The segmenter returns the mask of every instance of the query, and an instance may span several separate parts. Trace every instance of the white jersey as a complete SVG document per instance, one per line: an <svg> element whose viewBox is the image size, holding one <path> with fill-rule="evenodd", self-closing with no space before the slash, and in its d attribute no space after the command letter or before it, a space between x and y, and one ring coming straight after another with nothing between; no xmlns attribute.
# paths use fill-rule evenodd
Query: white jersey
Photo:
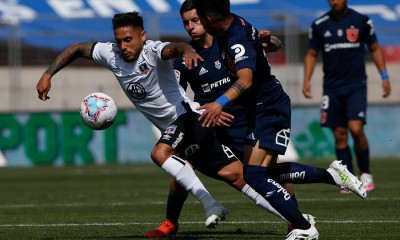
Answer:
<svg viewBox="0 0 400 240"><path fill-rule="evenodd" d="M161 55L162 49L170 43L147 40L136 62L125 62L120 55L120 51L115 43L97 43L94 47L92 53L92 58L113 72L126 95L139 111L156 126L159 130L163 131L176 119L182 114L186 112L181 102L188 102L195 112L199 104L190 101L183 88L179 85L174 72L172 60L162 60Z"/></svg>

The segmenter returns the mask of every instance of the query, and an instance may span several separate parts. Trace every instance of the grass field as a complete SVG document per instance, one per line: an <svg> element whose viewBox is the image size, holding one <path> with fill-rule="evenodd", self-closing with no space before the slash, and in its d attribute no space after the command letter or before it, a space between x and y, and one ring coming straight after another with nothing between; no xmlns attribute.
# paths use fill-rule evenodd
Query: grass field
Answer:
<svg viewBox="0 0 400 240"><path fill-rule="evenodd" d="M152 164L138 164L138 165L47 168L49 167L32 168L0 169L0 240L40 239L47 240L76 239L145 239L145 232L157 226L165 217L165 209L169 180L168 175ZM317 217L317 227L320 233L320 239L400 239L400 159L374 159L371 164L377 185L377 190L370 192L367 200L363 200L352 194L340 195L336 187L322 184L296 185L296 192L301 211ZM206 229L204 225L205 216L201 206L191 195L185 204L180 221L180 230L176 239L191 239L195 240L206 239L284 239L286 234L286 225L277 218L263 211L242 195L225 184L199 175L212 194L230 210L227 220L213 230ZM325 167L329 166L331 161L308 161L305 163Z"/></svg>

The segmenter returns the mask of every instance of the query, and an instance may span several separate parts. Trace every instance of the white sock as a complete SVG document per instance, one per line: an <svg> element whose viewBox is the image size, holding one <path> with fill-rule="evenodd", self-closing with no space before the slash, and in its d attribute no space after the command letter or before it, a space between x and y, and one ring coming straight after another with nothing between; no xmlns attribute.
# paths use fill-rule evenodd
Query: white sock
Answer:
<svg viewBox="0 0 400 240"><path fill-rule="evenodd" d="M241 189L241 192L247 196L260 207L266 210L276 216L282 219L287 222L287 220L278 212L270 205L268 201L259 194L247 184Z"/></svg>
<svg viewBox="0 0 400 240"><path fill-rule="evenodd" d="M184 188L196 197L202 204L205 210L206 210L211 206L218 203L216 201L210 194L204 186L191 167L182 159L176 156L172 155L165 162L161 167L163 169L168 173Z"/></svg>

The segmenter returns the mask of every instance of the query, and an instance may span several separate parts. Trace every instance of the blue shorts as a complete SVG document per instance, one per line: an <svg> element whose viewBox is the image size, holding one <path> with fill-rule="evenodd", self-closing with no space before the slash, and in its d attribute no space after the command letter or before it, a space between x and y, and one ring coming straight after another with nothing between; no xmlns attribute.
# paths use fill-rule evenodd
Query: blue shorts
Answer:
<svg viewBox="0 0 400 240"><path fill-rule="evenodd" d="M272 90L267 92L262 96L257 99L255 112L251 112L248 114L249 120L249 128L247 132L246 143L254 146L259 140L259 146L262 148L272 150L282 155L284 154L289 143L290 138L291 116L291 102L289 96L284 91L280 83L276 79L277 83Z"/></svg>
<svg viewBox="0 0 400 240"><path fill-rule="evenodd" d="M348 120L361 120L365 125L366 121L367 99L367 88L360 88L355 90L353 89L324 93L321 104L321 110L320 123L322 127L336 128L337 127L348 127Z"/></svg>

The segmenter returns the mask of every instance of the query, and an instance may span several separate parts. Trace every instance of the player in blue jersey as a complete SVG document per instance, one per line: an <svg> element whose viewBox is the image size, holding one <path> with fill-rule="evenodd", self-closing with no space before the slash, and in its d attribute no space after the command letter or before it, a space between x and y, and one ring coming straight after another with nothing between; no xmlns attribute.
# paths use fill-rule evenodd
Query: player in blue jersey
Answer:
<svg viewBox="0 0 400 240"><path fill-rule="evenodd" d="M303 93L306 98L311 98L311 78L315 65L318 52L322 51L324 79L320 121L322 127L328 127L332 129L335 140L335 149L337 158L342 160L353 173L352 156L348 143L349 131L354 141L354 148L359 170L360 178L368 192L373 190L375 186L371 173L368 141L364 131L364 125L366 121L367 99L367 80L364 55L367 44L377 68L381 75L384 99L390 95L391 89L389 78L382 53L378 44L372 21L367 17L347 7L347 0L328 0L331 10L320 17L313 22L310 30L308 48L304 61L304 72Z"/></svg>
<svg viewBox="0 0 400 240"><path fill-rule="evenodd" d="M293 231L287 235L287 239L297 239L292 236L302 236L309 239L318 239L319 234L315 226L310 224L302 215L294 201L280 183L273 179L267 168L276 163L279 154L284 154L290 137L290 122L291 112L290 99L277 79L273 76L267 59L264 54L261 42L257 37L258 31L242 18L230 12L230 0L193 0L198 14L203 25L207 32L217 38L221 54L229 75L234 81L227 91L213 102L202 105L201 109L205 110L199 119L203 122L203 126L207 127L215 125L223 107L232 102L240 102L246 111L246 115L248 122L248 127L246 143L244 150L244 178L246 182L269 202L293 227Z"/></svg>

